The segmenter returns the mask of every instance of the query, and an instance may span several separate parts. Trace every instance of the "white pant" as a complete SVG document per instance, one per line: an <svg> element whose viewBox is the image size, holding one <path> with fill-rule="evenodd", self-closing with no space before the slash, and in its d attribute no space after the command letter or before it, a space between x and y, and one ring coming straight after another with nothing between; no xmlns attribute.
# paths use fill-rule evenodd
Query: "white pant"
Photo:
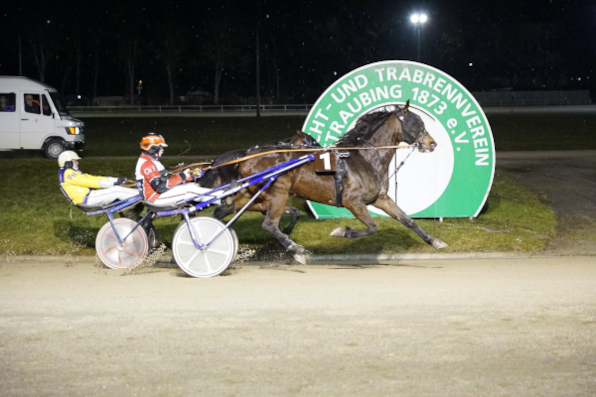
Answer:
<svg viewBox="0 0 596 397"><path fill-rule="evenodd" d="M152 204L157 207L164 207L174 205L179 202L188 200L199 195L209 192L211 189L202 187L196 183L187 183L185 184L178 185L161 194L157 200ZM220 197L223 193L223 191L213 192L212 195L202 197L196 201L207 201L214 197Z"/></svg>
<svg viewBox="0 0 596 397"><path fill-rule="evenodd" d="M100 206L104 206L116 201L124 200L134 196L140 195L139 194L138 190L134 188L126 188L119 186L114 186L114 187L103 189L95 189L91 190L84 205L91 207Z"/></svg>

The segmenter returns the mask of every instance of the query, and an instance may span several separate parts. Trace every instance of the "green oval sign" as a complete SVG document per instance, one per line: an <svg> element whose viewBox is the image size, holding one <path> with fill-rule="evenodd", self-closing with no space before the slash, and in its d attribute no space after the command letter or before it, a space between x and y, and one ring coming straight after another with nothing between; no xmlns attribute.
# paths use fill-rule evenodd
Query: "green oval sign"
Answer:
<svg viewBox="0 0 596 397"><path fill-rule="evenodd" d="M495 152L492 132L486 116L473 96L457 81L443 72L427 65L408 61L383 61L358 68L340 78L324 92L314 105L303 126L303 131L316 139L324 147L332 146L355 124L359 117L378 108L398 104L403 105L410 99L410 109L422 117L428 131L439 145L433 153L413 152L397 174L389 177L389 194L406 213L418 218L459 217L476 217L486 201L493 180L495 165ZM316 203L309 203L317 218L331 218L352 216L347 210ZM400 164L408 156L409 150L397 150L393 166ZM371 212L384 216L381 210L370 207ZM390 167L388 175L393 174L394 167Z"/></svg>

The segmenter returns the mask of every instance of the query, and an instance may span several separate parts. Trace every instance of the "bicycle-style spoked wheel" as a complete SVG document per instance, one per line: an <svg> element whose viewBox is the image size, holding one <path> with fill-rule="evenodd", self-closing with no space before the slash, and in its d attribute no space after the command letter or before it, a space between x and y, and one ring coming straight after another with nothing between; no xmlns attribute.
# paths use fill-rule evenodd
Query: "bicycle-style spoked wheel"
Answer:
<svg viewBox="0 0 596 397"><path fill-rule="evenodd" d="M148 250L148 242L147 235L141 226L135 229L136 223L128 218L118 218L113 221L113 228L109 221L100 230L96 238L96 251L101 261L110 268L115 269L123 269L131 267L139 263L145 256ZM116 231L121 240L125 239L121 246L115 232Z"/></svg>
<svg viewBox="0 0 596 397"><path fill-rule="evenodd" d="M232 233L229 228L225 230L225 226L222 222L210 217L194 217L190 219L190 226L198 244L203 245L207 244L220 232L219 236L203 249L198 249L193 242L189 230L189 225L185 222L181 223L176 229L172 243L173 257L180 268L187 274L194 277L214 277L225 271L236 255L237 247Z"/></svg>

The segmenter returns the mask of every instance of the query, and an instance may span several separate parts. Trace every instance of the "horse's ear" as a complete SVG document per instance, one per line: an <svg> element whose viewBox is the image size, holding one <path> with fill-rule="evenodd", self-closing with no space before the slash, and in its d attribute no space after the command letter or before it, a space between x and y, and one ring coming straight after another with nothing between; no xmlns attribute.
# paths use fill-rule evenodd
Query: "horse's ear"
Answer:
<svg viewBox="0 0 596 397"><path fill-rule="evenodd" d="M403 110L404 110L404 114L408 112L409 104L409 100L407 100L407 101Z"/></svg>
<svg viewBox="0 0 596 397"><path fill-rule="evenodd" d="M306 136L306 135L303 131L299 130L296 131L296 132L298 136L299 137L304 139Z"/></svg>

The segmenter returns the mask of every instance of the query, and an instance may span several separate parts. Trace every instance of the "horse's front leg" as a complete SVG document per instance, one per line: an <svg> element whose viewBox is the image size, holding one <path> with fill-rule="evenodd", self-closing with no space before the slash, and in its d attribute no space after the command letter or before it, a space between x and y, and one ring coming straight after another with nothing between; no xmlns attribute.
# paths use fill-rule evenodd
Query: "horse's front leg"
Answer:
<svg viewBox="0 0 596 397"><path fill-rule="evenodd" d="M371 235L375 233L377 229L377 225L368 211L365 204L361 202L354 203L348 202L344 204L345 208L351 211L355 217L367 226L367 229L359 230L353 230L348 227L344 228L340 227L331 232L330 236L337 237L345 237L351 239L367 235Z"/></svg>
<svg viewBox="0 0 596 397"><path fill-rule="evenodd" d="M434 238L420 227L398 207L392 199L386 195L385 195L378 198L372 205L384 211L393 218L412 230L420 236L427 244L431 244L435 249L439 249L449 246L439 239Z"/></svg>

